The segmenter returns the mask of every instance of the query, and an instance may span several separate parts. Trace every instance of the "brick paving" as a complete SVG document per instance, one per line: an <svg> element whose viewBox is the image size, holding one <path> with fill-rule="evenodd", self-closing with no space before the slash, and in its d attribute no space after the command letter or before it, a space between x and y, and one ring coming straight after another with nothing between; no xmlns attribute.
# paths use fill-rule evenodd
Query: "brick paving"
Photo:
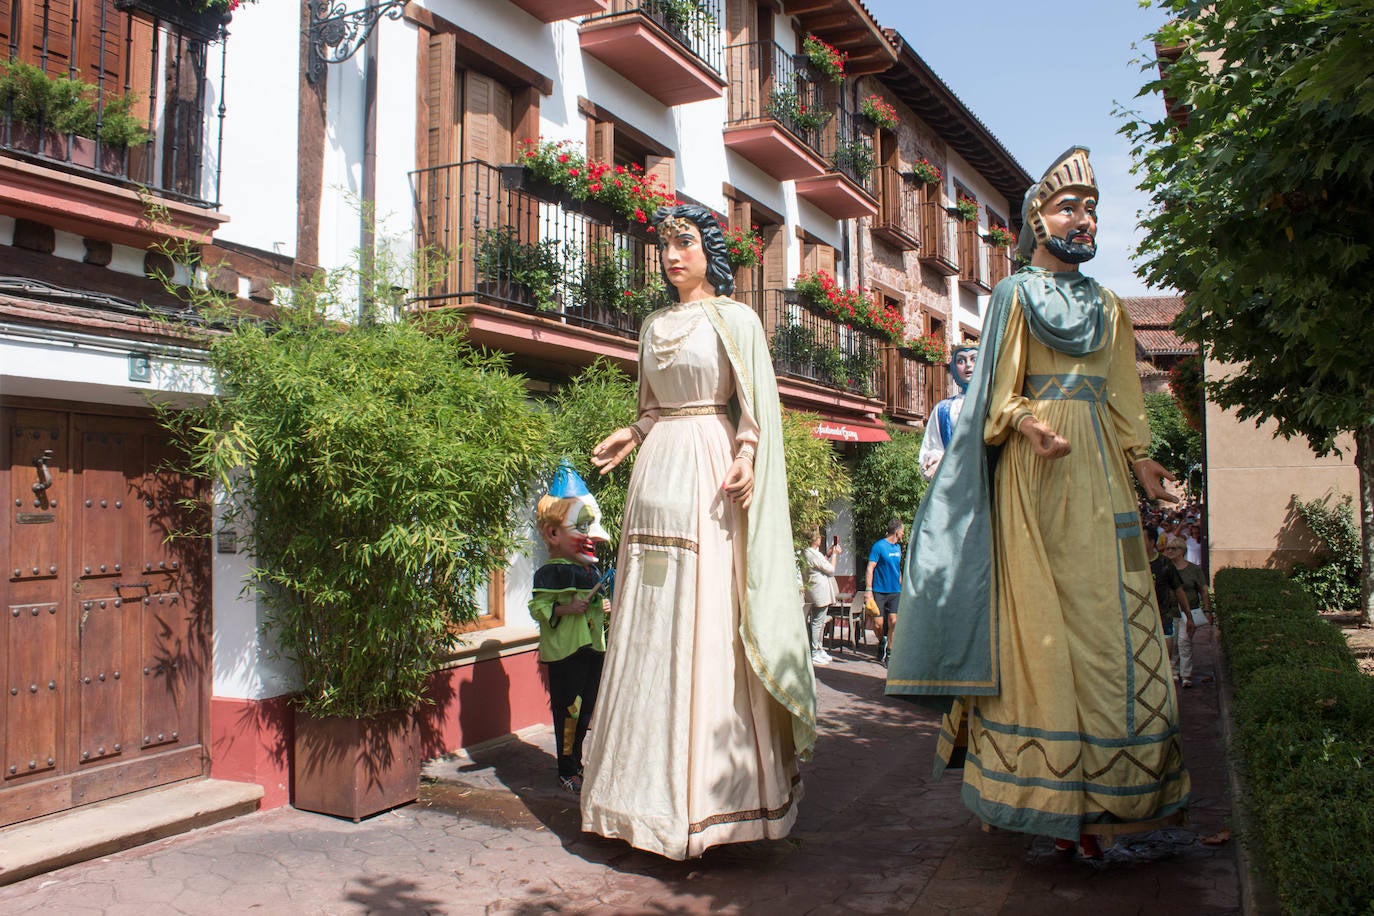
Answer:
<svg viewBox="0 0 1374 916"><path fill-rule="evenodd" d="M0 888L0 911L9 914L359 914L364 913L535 914L894 914L1046 916L1185 913L1194 916L1242 912L1235 842L1207 845L1200 841L1231 826L1217 681L1180 691L1186 756L1194 784L1190 827L1121 838L1100 863L1055 855L1050 840L1011 833L984 833L960 801L958 774L930 779L936 718L882 694L883 669L867 655L849 652L819 670L820 737L814 760L803 768L805 795L793 836L781 841L714 848L698 860L676 863L580 831L576 800L557 790L550 728L536 729L503 743L429 764L421 801L356 824L286 808L256 814ZM1196 650L1201 675L1214 671L1214 632L1206 628Z"/></svg>

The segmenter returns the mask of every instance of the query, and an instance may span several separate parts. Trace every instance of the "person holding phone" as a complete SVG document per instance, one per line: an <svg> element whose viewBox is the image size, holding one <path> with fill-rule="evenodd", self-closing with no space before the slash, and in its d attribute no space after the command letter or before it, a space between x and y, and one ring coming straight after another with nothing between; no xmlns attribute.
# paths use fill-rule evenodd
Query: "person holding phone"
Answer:
<svg viewBox="0 0 1374 916"><path fill-rule="evenodd" d="M836 559L841 551L837 535L833 539L829 550L826 554L821 553L822 537L821 531L817 529L813 534L810 544L803 552L803 560L806 566L807 582L804 607L807 616L813 665L824 665L833 660L823 647L824 631L829 614L829 608L838 602L838 586L834 577Z"/></svg>

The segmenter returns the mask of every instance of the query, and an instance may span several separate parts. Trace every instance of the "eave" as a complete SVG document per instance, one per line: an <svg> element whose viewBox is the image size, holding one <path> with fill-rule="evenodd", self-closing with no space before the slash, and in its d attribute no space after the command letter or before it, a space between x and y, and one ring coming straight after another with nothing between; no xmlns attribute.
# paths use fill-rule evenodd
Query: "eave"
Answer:
<svg viewBox="0 0 1374 916"><path fill-rule="evenodd" d="M850 78L883 72L897 63L897 52L885 31L860 0L782 0L783 14L794 17L805 33L812 33L847 54L846 73Z"/></svg>

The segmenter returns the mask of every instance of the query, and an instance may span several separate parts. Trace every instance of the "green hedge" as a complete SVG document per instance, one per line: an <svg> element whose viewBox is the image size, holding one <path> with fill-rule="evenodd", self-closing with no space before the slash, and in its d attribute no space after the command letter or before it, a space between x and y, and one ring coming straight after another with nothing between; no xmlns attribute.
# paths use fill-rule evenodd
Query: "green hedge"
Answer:
<svg viewBox="0 0 1374 916"><path fill-rule="evenodd" d="M1268 863L1283 912L1293 914L1367 914L1374 910L1374 680L1361 674L1340 632L1318 617L1306 592L1277 570L1221 569L1215 577L1216 608L1235 692L1235 738L1233 744L1244 779L1244 801L1257 836L1251 837Z"/></svg>

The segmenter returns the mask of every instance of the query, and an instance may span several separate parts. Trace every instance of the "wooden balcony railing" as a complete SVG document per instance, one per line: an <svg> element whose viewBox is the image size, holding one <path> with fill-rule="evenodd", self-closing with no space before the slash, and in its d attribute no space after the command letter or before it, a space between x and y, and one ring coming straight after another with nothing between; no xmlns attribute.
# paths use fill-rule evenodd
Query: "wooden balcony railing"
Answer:
<svg viewBox="0 0 1374 916"><path fill-rule="evenodd" d="M912 250L918 248L920 235L919 220L918 193L901 175L897 169L889 166L884 166L876 169L878 202L878 216L874 219L871 230L874 235L902 250Z"/></svg>
<svg viewBox="0 0 1374 916"><path fill-rule="evenodd" d="M921 261L947 276L951 276L959 272L955 223L936 190L921 205L921 245L919 257Z"/></svg>
<svg viewBox="0 0 1374 916"><path fill-rule="evenodd" d="M885 405L887 412L892 416L905 419L928 419L941 394L940 380L945 372L944 367L933 365L920 358L914 351L898 348L888 349L885 370L887 378Z"/></svg>
<svg viewBox="0 0 1374 916"><path fill-rule="evenodd" d="M827 110L820 87L810 69L776 43L769 41L734 45L726 48L727 71L729 94L727 126L770 120L776 122L812 151L820 155L822 133L833 117L833 110Z"/></svg>
<svg viewBox="0 0 1374 916"><path fill-rule="evenodd" d="M959 284L964 287L980 294L988 292L991 288L989 281L989 247L979 234L977 223L971 219L960 223L958 233L959 255Z"/></svg>
<svg viewBox="0 0 1374 916"><path fill-rule="evenodd" d="M989 270L988 279L989 286L995 288L1000 281L1010 275L1012 271L1012 252L1010 247L1004 246L994 246L988 245Z"/></svg>
<svg viewBox="0 0 1374 916"><path fill-rule="evenodd" d="M425 308L453 307L480 302L552 318L562 322L632 338L637 337L642 317L667 302L662 290L656 247L645 227L588 202L578 202L549 187L530 183L523 169L474 160L411 172L418 244L446 255L446 268L430 288L418 291L414 302Z"/></svg>
<svg viewBox="0 0 1374 916"><path fill-rule="evenodd" d="M792 290L737 291L735 298L754 307L763 324L770 343L775 371L778 375L812 382L831 388L873 398L881 397L884 387L881 352L883 344L875 335L848 327L801 301Z"/></svg>
<svg viewBox="0 0 1374 916"><path fill-rule="evenodd" d="M205 208L218 206L223 108L211 112L212 99L224 98L223 12L198 13L177 4L161 6L148 0L106 0L102 2L57 4L44 0L13 0L0 15L0 35L8 46L5 87L0 100L0 152L128 188L146 189L154 195ZM211 86L208 59L214 43L221 45L216 88Z"/></svg>

